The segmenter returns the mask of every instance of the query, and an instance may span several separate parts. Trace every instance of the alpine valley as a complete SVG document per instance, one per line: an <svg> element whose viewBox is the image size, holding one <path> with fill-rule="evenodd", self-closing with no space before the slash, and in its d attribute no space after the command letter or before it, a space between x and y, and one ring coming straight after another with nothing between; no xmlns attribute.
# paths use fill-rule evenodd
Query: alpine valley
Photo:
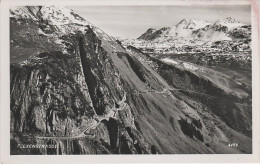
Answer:
<svg viewBox="0 0 260 164"><path fill-rule="evenodd" d="M173 27L164 27L158 30L150 28L137 39L130 39L118 40L110 36L69 9L58 6L25 6L10 8L10 143L12 155L79 154L217 154L252 154L252 123L251 40L251 26L243 24L232 18L226 18L213 23L202 21L185 19Z"/></svg>

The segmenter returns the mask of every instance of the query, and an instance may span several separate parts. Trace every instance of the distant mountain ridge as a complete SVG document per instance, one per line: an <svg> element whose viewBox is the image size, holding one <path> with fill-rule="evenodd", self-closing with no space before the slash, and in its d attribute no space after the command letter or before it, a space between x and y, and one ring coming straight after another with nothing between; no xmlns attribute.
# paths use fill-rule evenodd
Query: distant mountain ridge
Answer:
<svg viewBox="0 0 260 164"><path fill-rule="evenodd" d="M205 20L200 20L184 19L182 20L174 26L170 27L163 27L159 29L150 28L144 33L136 39L129 39L121 40L126 48L129 45L142 49L144 52L153 53L163 53L194 52L210 52L247 51L251 51L251 26L240 22L236 19L231 17L220 19L215 22L209 22Z"/></svg>
<svg viewBox="0 0 260 164"><path fill-rule="evenodd" d="M226 40L230 40L228 32L229 32L236 28L242 28L240 27L247 25L242 23L241 23L237 20L235 18L227 17L228 18L220 19L213 23L203 20L182 19L179 23L172 27L164 27L158 30L151 28L150 28L143 34L140 37L136 38L141 40L158 41L162 41L166 40L166 41L185 38L189 38L195 40L195 39L199 39L205 41ZM221 37L215 39L215 34L217 31L218 33ZM201 37L201 36L205 36L206 37ZM212 37L209 36L212 35Z"/></svg>

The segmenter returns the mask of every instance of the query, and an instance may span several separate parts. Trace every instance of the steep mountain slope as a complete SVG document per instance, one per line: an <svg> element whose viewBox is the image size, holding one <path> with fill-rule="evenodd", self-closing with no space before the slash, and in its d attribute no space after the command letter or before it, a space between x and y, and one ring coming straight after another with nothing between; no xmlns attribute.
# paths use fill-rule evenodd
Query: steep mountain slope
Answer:
<svg viewBox="0 0 260 164"><path fill-rule="evenodd" d="M160 32L157 32L157 31L156 29L150 28L145 32L145 33L141 35L138 39L149 40L151 40L157 37L157 35L160 34ZM156 33L155 32L159 33L158 34L154 34Z"/></svg>
<svg viewBox="0 0 260 164"><path fill-rule="evenodd" d="M198 110L201 110L202 119L206 117L208 110L212 112L228 125L228 126L223 126L217 121L212 118L217 126L223 130L229 126L233 128L247 136L251 137L252 133L252 112L251 114L252 106L252 85L250 77L251 67L247 62L248 67L237 66L234 68L240 68L231 72L232 69L229 70L227 64L229 65L227 59L227 63L223 62L219 67L222 67L222 70L215 69L219 64L209 67L202 63L195 60L197 58L192 54L185 54L169 56L170 55L159 55L156 57L152 57L133 47L129 46L128 50L136 55L140 60L147 64L157 72L165 79L172 89L170 89L175 96L180 96L193 107L200 103ZM195 57L194 61L190 60ZM224 134L228 136L231 134ZM204 62L206 61L199 61Z"/></svg>
<svg viewBox="0 0 260 164"><path fill-rule="evenodd" d="M180 87L167 78L163 72L164 68L159 70L141 61L135 52L127 51L114 39L70 10L62 7L47 6L39 7L18 7L10 9L10 34L11 52L10 56L11 66L10 88L11 130L11 154L155 154L160 153L164 154L181 153L251 153L251 139L238 129L241 124L233 124L225 116L225 111L217 112L218 108L201 101L196 101L183 92L186 85L198 92L206 93L205 89L209 86L204 84L205 78L198 79L194 74L176 67L180 74L184 74L186 78L194 78L202 83L182 81L184 86ZM239 113L236 108L232 108L231 115L235 123L239 119L248 118L247 113ZM46 147L40 148L19 148L18 144L31 145L40 144L38 145L54 144L55 148ZM211 86L223 95L228 94L217 85ZM227 144L235 142L239 143L239 147L231 147ZM250 130L250 122L245 122L244 126ZM202 89L197 89L200 84Z"/></svg>

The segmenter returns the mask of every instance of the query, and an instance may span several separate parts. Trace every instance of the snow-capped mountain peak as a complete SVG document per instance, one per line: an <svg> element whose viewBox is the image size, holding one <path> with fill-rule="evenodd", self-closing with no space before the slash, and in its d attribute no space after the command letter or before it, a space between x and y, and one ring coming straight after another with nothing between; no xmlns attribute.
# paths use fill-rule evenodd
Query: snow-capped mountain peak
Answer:
<svg viewBox="0 0 260 164"><path fill-rule="evenodd" d="M187 25L189 21L190 22L192 20L188 19L184 18L186 19L182 19L176 26L183 24Z"/></svg>
<svg viewBox="0 0 260 164"><path fill-rule="evenodd" d="M41 10L44 19L49 20L54 23L58 25L62 24L75 23L85 25L91 24L84 19L73 12L73 10L67 8L62 6L43 6Z"/></svg>
<svg viewBox="0 0 260 164"><path fill-rule="evenodd" d="M246 24L241 23L236 19L231 17L227 17L227 18L220 19L214 23L215 26L218 25L226 26L228 29L229 30L233 29L237 27L245 25Z"/></svg>
<svg viewBox="0 0 260 164"><path fill-rule="evenodd" d="M41 7L39 6L28 7L12 6L10 9L10 17L16 18L19 19L28 19L37 20L38 18L37 19L37 14L41 9Z"/></svg>
<svg viewBox="0 0 260 164"><path fill-rule="evenodd" d="M10 17L12 17L20 19L26 19L30 18L34 20L41 19L46 20L50 23L57 26L63 25L71 23L74 23L82 25L87 25L91 24L84 19L73 12L73 10L69 9L64 6L33 6L35 7L30 6L22 7L16 6L11 8L10 9Z"/></svg>
<svg viewBox="0 0 260 164"><path fill-rule="evenodd" d="M196 29L194 30L205 27L210 24L211 24L210 22L202 20L197 20L187 19L183 19L183 20L179 22L176 26L176 28L192 29Z"/></svg>
<svg viewBox="0 0 260 164"><path fill-rule="evenodd" d="M152 48L156 52L166 52L181 51L180 49L184 46L193 47L197 50L198 47L203 47L202 49L206 47L210 47L214 42L219 41L227 42L231 45L244 42L250 47L251 26L241 23L237 19L230 17L226 17L228 18L220 19L213 23L204 20L200 20L184 19L174 26L170 27L164 27L158 30L149 29L143 34L139 37L137 41L131 41L131 45L133 45L138 48L146 49L150 52Z"/></svg>
<svg viewBox="0 0 260 164"><path fill-rule="evenodd" d="M237 19L230 17L225 17L227 18L220 19L216 22L218 23L240 23Z"/></svg>
<svg viewBox="0 0 260 164"><path fill-rule="evenodd" d="M156 30L157 29L151 28L150 27L147 31L155 32Z"/></svg>

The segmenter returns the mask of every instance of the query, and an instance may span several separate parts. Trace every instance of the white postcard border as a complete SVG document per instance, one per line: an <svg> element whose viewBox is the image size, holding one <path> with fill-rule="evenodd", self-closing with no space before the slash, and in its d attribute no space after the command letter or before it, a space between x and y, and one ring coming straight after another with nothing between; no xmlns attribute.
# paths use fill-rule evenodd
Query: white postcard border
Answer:
<svg viewBox="0 0 260 164"><path fill-rule="evenodd" d="M163 0L159 1L141 0L120 0L99 0L71 1L65 0L61 1L53 0L49 1L29 0L3 0L1 3L1 58L0 62L1 70L0 74L1 76L1 83L0 87L1 95L0 99L1 103L1 162L6 163L27 163L25 164L34 163L75 163L110 163L118 162L122 163L131 162L147 162L152 163L157 162L232 162L230 163L239 162L259 162L260 152L259 153L260 142L259 138L260 132L259 124L260 116L260 86L259 88L260 80L260 66L259 43L259 5L257 0L187 0ZM60 5L64 6L89 5L251 5L251 10L252 18L251 16L252 30L252 78L252 101L253 119L252 123L253 133L253 154L239 154L235 155L225 154L183 154L161 155L61 155L63 156L55 155L10 155L10 96L9 92L10 84L10 76L9 57L10 51L9 40L9 7L14 5Z"/></svg>

